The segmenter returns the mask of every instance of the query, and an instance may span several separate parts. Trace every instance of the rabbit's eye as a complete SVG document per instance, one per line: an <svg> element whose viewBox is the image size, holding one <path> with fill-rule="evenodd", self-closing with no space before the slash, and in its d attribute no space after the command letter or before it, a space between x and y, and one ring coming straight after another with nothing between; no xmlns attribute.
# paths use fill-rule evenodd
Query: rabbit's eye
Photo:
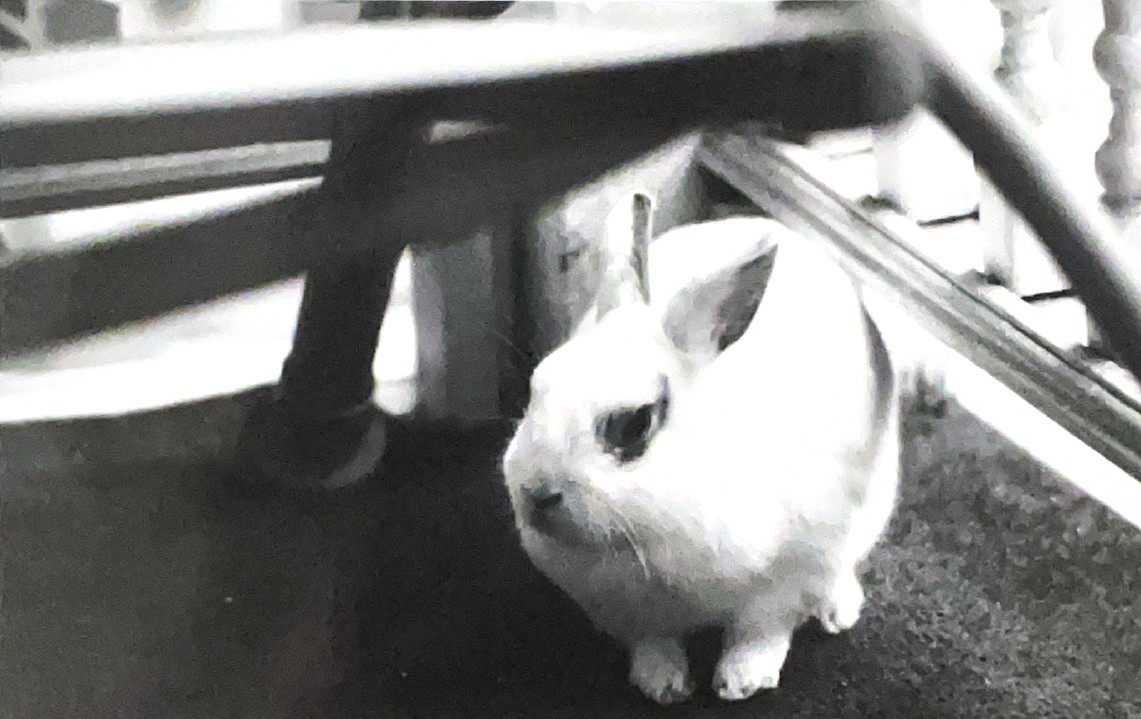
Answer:
<svg viewBox="0 0 1141 719"><path fill-rule="evenodd" d="M634 408L626 408L615 410L602 417L595 430L606 451L616 456L622 463L632 461L642 456L646 451L653 436L665 421L669 406L668 387L663 378L663 390L661 396L653 403Z"/></svg>

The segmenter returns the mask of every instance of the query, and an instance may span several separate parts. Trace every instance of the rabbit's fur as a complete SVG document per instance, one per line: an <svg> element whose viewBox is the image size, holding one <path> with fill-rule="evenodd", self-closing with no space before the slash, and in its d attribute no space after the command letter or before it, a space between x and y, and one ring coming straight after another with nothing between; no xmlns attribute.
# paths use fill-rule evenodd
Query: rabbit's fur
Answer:
<svg viewBox="0 0 1141 719"><path fill-rule="evenodd" d="M693 691L682 640L694 628L721 624L727 631L713 686L724 699L741 699L777 685L793 629L813 616L830 632L844 631L857 621L864 601L857 568L879 538L893 509L899 472L898 405L895 375L881 337L851 279L816 247L768 218L735 218L677 227L653 242L649 260L649 303L639 283L631 209L622 206L611 218L599 263L603 278L596 303L571 338L542 361L532 376L532 401L504 456L504 472L524 549L537 567L581 605L597 625L630 648L630 681L658 703L682 701Z"/></svg>

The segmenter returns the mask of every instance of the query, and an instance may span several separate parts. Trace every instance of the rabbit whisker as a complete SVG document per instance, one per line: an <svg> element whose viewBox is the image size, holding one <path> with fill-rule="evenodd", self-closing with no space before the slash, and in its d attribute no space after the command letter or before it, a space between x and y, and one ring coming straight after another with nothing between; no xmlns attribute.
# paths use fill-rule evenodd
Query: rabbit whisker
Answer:
<svg viewBox="0 0 1141 719"><path fill-rule="evenodd" d="M643 571L644 578L648 580L652 577L642 549L637 541L635 540L631 529L620 527L623 535L626 540L628 545L633 552L637 560Z"/></svg>
<svg viewBox="0 0 1141 719"><path fill-rule="evenodd" d="M636 558L643 571L644 578L649 580L651 575L644 553L632 524L626 516L620 512L609 503L607 503L608 508L617 520L618 529Z"/></svg>

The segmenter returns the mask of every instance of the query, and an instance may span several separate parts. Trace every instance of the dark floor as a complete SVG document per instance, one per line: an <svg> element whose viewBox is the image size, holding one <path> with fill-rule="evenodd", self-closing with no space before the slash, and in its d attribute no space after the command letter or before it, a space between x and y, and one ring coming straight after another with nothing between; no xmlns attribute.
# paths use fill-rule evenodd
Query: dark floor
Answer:
<svg viewBox="0 0 1141 719"><path fill-rule="evenodd" d="M625 685L622 655L531 569L517 548L494 466L503 433L399 430L379 481L353 497L321 502L233 496L221 487L222 460L246 399L213 402L125 419L0 429L0 580L0 717L505 717L732 716L800 718L1141 717L1141 610L1134 603L1141 560L1141 536L1059 484L953 404L943 418L911 412L903 498L891 534L868 570L870 602L864 620L847 636L827 639L808 628L799 635L779 690L739 705L721 705L706 692L689 705L665 710L646 704Z"/></svg>

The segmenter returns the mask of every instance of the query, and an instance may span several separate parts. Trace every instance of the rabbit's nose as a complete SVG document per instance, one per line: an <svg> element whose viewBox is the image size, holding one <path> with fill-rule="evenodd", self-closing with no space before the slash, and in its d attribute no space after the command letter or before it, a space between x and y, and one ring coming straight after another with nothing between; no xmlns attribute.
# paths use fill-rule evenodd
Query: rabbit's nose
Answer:
<svg viewBox="0 0 1141 719"><path fill-rule="evenodd" d="M553 488L550 484L544 483L526 491L528 498L531 505L536 512L546 512L560 505L563 499L563 493Z"/></svg>

